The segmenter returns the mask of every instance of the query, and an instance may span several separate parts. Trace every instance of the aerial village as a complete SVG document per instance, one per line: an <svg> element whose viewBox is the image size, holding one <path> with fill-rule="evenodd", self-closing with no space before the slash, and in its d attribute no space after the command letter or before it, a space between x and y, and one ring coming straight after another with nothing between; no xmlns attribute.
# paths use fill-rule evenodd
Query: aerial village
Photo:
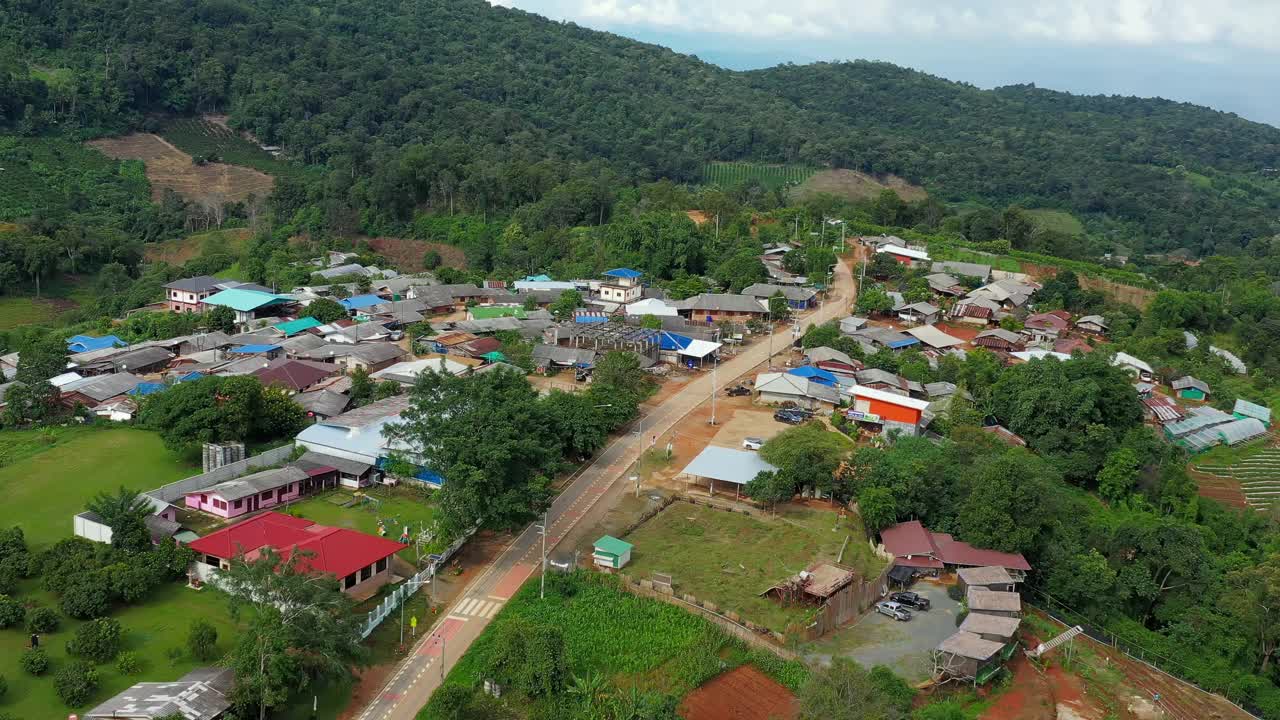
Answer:
<svg viewBox="0 0 1280 720"><path fill-rule="evenodd" d="M1090 639L1067 615L1030 614L1023 585L1037 571L1022 554L978 546L911 519L877 526L821 483L767 498L761 478L785 473L778 437L814 433L842 454L861 447L883 448L913 438L939 442L938 424L970 399L962 382L918 382L870 361L907 352L934 367L983 349L1006 368L1103 352L1130 376L1148 424L1166 441L1192 453L1249 442L1270 433L1270 409L1240 398L1229 412L1209 405L1215 389L1194 377L1161 377L1144 359L1108 350L1108 318L1032 307L1041 280L974 262L942 261L894 236L855 238L827 278L800 277L784 268L791 245L769 246L761 257L770 282L674 299L636 270L621 266L593 278L554 279L545 275L479 284L442 284L429 273L410 275L351 263L354 254L336 252L315 260L314 280L360 277L360 281L277 289L203 275L166 284L166 300L135 312L229 313L228 328L129 344L112 334L68 336L64 371L49 379L61 404L94 422L133 424L155 398L206 378L250 376L281 392L305 412L305 426L292 437L263 448L237 439L203 443L201 472L142 492L149 540L191 550L178 584L189 599L219 592L236 565L263 556L304 558L305 574L326 577L358 608L357 641L397 649L358 694L372 718L411 702L426 703L441 681L411 682L427 668L441 677L528 584L575 571L615 576L629 593L659 601L789 661L840 658L890 667L914 686L987 688L1001 676L1018 676ZM415 388L436 375L470 379L498 373L520 375L541 395L586 392L597 384L596 371L621 354L651 388L637 415L561 477L543 523L503 534L479 526L447 537L431 523L433 495L450 483L396 427L415 414ZM176 661L181 677L154 665L143 677L114 676L116 691L77 711L80 718L173 718L213 720L231 711L237 674L208 655ZM114 522L82 498L60 522L64 535L111 546ZM874 277L888 262L924 278L927 294ZM15 353L1 358L0 403L20 383ZM1027 447L1027 440L988 417L980 429L1007 446ZM859 288L877 282L885 298L859 313ZM1075 651L1104 663L1129 662L1104 648ZM51 630L34 626L24 652L37 652ZM761 697L722 694L713 703L765 704ZM339 315L320 319L307 309L318 303L339 305ZM380 389L377 398L352 396L368 381ZM513 346L528 349L526 363L507 356ZM301 704L326 702L305 691ZM829 476L851 472L845 460ZM597 394L596 408L615 402Z"/></svg>

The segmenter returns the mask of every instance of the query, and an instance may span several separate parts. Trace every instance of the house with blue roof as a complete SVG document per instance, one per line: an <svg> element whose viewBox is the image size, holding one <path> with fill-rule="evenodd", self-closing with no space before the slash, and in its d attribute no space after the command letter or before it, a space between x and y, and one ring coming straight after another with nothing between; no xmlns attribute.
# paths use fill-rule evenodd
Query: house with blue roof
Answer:
<svg viewBox="0 0 1280 720"><path fill-rule="evenodd" d="M234 311L237 323L249 322L260 315L266 315L283 305L293 302L291 298L273 293L239 288L231 288L212 294L201 301L202 306L215 307L228 307Z"/></svg>
<svg viewBox="0 0 1280 720"><path fill-rule="evenodd" d="M250 356L259 355L271 359L277 358L280 354L282 346L277 344L247 344L230 348L227 353L241 356Z"/></svg>
<svg viewBox="0 0 1280 720"><path fill-rule="evenodd" d="M372 294L366 294L349 297L338 301L347 311L359 310L382 304L386 302L383 298Z"/></svg>
<svg viewBox="0 0 1280 720"><path fill-rule="evenodd" d="M600 299L605 301L626 304L640 300L643 294L643 287L640 281L642 272L628 268L616 268L602 273L606 279L600 284Z"/></svg>
<svg viewBox="0 0 1280 720"><path fill-rule="evenodd" d="M147 396L164 391L168 387L165 383L153 382L141 382L132 389L126 393L133 396Z"/></svg>
<svg viewBox="0 0 1280 720"><path fill-rule="evenodd" d="M788 371L788 374L803 378L806 378L814 382L831 387L836 387L838 383L837 377L831 372L812 366L802 366Z"/></svg>
<svg viewBox="0 0 1280 720"><path fill-rule="evenodd" d="M127 343L114 335L99 337L84 335L76 335L66 339L68 354L74 354L118 347L125 347Z"/></svg>

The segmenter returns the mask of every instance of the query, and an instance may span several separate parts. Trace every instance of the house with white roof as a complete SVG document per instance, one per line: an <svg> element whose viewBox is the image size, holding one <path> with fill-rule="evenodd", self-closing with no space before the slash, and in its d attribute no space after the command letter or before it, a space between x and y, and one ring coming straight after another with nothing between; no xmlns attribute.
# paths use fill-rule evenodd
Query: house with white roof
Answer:
<svg viewBox="0 0 1280 720"><path fill-rule="evenodd" d="M1117 352L1110 363L1114 366L1121 367L1133 374L1141 380L1145 382L1151 382L1154 377L1154 370L1149 364L1133 356L1123 352Z"/></svg>

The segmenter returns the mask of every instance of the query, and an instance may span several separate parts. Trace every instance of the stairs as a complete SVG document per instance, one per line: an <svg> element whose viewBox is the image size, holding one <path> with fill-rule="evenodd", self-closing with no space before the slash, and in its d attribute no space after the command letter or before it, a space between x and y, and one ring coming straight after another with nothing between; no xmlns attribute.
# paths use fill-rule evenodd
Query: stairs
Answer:
<svg viewBox="0 0 1280 720"><path fill-rule="evenodd" d="M1036 648L1026 651L1027 656L1033 658L1038 658L1042 656L1046 653L1070 641L1079 635L1083 634L1084 630L1081 626L1076 626L1069 629L1047 642L1039 644Z"/></svg>

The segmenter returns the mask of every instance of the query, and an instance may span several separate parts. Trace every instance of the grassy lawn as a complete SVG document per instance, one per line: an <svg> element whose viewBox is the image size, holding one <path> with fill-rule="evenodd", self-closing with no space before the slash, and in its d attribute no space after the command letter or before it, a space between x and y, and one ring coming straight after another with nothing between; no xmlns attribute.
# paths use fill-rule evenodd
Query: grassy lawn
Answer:
<svg viewBox="0 0 1280 720"><path fill-rule="evenodd" d="M648 578L655 572L672 573L676 590L710 601L771 629L785 631L788 625L806 622L812 611L806 608L789 608L759 595L771 586L806 568L812 561L836 559L847 536L849 540L843 561L869 578L879 573L883 563L871 554L864 531L854 518L845 518L833 532L835 513L790 505L780 510L777 517L760 518L676 502L625 538L635 545L631 563L624 571L637 578Z"/></svg>
<svg viewBox="0 0 1280 720"><path fill-rule="evenodd" d="M112 663L97 666L101 684L86 707L92 707L137 682L174 680L200 664L185 652L187 622L201 616L218 629L218 650L225 653L230 650L234 636L234 626L228 614L226 596L212 590L193 591L176 582L155 590L143 603L122 609L112 614L124 627L123 650L137 653L142 661L142 673L137 677L122 676ZM0 673L8 680L9 690L0 706L0 712L27 719L66 716L64 705L54 692L53 675L69 660L65 647L81 622L63 617L59 630L42 638L42 645L51 656L51 666L46 674L34 678L19 667L19 660L28 643L28 635L20 629L0 630ZM38 588L38 580L26 581L18 594L25 601L56 607L56 598ZM172 662L166 654L172 648L182 648L182 655Z"/></svg>
<svg viewBox="0 0 1280 720"><path fill-rule="evenodd" d="M794 691L807 677L807 670L799 662L784 662L765 650L749 650L739 641L729 639L715 625L676 606L627 593L618 588L615 578L581 571L569 576L556 575L549 579L546 600L539 600L537 583L528 583L504 608L448 675L446 683L478 688L490 666L496 636L503 625L522 620L562 629L570 675L584 678L596 672L619 690L628 691L634 686L643 691L655 691L680 697L724 670L750 662ZM554 709L556 697L542 702L543 717L565 717ZM430 702L417 717L423 720L437 717ZM513 706L532 705L509 693L503 696Z"/></svg>
<svg viewBox="0 0 1280 720"><path fill-rule="evenodd" d="M1046 230L1059 232L1070 235L1085 235L1085 229L1082 223L1070 213L1065 211L1052 209L1033 209L1025 211L1033 219L1038 226Z"/></svg>
<svg viewBox="0 0 1280 720"><path fill-rule="evenodd" d="M22 296L18 297L7 296L0 298L0 330L6 330L28 325L47 324L55 320L59 313L58 307L48 300Z"/></svg>
<svg viewBox="0 0 1280 720"><path fill-rule="evenodd" d="M370 494L380 503L376 509L370 505L341 506L354 498L350 491L340 489L289 505L288 513L325 525L349 528L376 535L380 519L384 521L388 537L397 540L405 525L409 525L414 536L424 527L431 527L436 508L416 489L402 486L393 488L380 487L370 490ZM418 554L412 547L401 552L400 557L414 564ZM422 552L435 551L437 546L444 547L448 543L437 541Z"/></svg>
<svg viewBox="0 0 1280 720"><path fill-rule="evenodd" d="M0 490L7 499L0 506L0 527L21 526L33 552L72 534L72 516L83 510L86 501L100 490L112 490L124 486L139 490L148 490L199 472L199 468L188 465L164 447L158 435L148 431L124 428L103 429L79 428L72 431L57 430L54 436L63 438L41 452L30 453L31 444L38 442L39 431L4 432L5 446L28 449L19 451L25 458L0 468Z"/></svg>

